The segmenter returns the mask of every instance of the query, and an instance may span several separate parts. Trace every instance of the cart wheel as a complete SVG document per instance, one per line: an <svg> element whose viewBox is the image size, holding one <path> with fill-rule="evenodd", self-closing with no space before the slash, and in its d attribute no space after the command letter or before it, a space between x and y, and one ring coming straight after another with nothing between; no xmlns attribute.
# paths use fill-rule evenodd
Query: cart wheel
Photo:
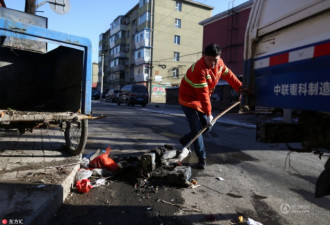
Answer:
<svg viewBox="0 0 330 225"><path fill-rule="evenodd" d="M79 122L67 122L67 125L64 133L65 135L65 140L67 149L71 155L78 155L83 152L84 149L87 141L88 125L88 120L82 120Z"/></svg>

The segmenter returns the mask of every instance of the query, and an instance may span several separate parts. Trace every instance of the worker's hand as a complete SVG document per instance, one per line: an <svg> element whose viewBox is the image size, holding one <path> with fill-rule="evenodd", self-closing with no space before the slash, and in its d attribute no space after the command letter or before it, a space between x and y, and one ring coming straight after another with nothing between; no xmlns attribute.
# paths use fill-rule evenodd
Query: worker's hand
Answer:
<svg viewBox="0 0 330 225"><path fill-rule="evenodd" d="M211 115L207 116L207 125L212 126L213 124L212 123L213 117L214 116Z"/></svg>

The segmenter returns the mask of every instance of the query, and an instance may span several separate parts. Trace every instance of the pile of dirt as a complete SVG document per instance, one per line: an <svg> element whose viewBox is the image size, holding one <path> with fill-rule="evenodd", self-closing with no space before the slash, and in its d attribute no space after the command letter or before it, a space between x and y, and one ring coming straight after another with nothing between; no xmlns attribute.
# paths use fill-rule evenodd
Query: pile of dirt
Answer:
<svg viewBox="0 0 330 225"><path fill-rule="evenodd" d="M170 145L165 145L163 146L154 148L150 152L137 156L130 156L120 157L114 158L114 160L120 168L119 172L115 178L119 180L127 182L135 186L139 187L143 184L142 186L151 185L177 187L177 188L188 187L192 185L190 181L191 173L191 166L183 166L177 163L169 163L169 160L175 157L181 153L172 146Z"/></svg>
<svg viewBox="0 0 330 225"><path fill-rule="evenodd" d="M51 225L60 224L62 225L83 224L183 224L182 219L175 214L182 209L195 211L196 209L190 209L183 207L184 200L181 198L180 189L188 187L190 183L191 170L190 166L170 165L164 162L164 155L171 151L175 150L172 146L166 145L151 150L150 152L136 156L116 157L112 159L116 162L120 169L115 172L104 171L90 177L91 183L103 177L108 177L107 181L104 185L91 189L89 192L82 194L75 191L68 196L64 203L51 222Z"/></svg>

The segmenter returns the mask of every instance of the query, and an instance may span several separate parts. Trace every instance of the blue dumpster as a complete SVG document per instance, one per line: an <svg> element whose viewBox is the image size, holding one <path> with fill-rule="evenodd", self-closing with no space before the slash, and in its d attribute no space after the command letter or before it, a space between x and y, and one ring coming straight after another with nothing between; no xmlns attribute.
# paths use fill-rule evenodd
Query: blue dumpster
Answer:
<svg viewBox="0 0 330 225"><path fill-rule="evenodd" d="M1 8L2 12L6 11L0 17L0 127L12 129L17 128L22 134L26 131L42 125L59 127L64 131L67 150L73 155L78 155L84 150L87 139L88 120L91 116L92 65L91 60L91 43L89 39L50 30L44 27L29 24L22 21L15 21L6 15L13 13L29 16L21 12L20 13ZM48 51L50 45L57 47Z"/></svg>

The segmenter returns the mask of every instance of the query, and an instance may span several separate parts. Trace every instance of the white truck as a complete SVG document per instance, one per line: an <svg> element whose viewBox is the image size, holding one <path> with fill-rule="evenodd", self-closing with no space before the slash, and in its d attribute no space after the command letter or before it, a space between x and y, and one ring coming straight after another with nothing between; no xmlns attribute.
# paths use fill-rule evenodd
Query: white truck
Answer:
<svg viewBox="0 0 330 225"><path fill-rule="evenodd" d="M272 108L284 118L280 121L269 120L263 116L257 124L257 140L262 142L277 143L292 143L299 142L303 144L300 149L289 147L289 149L301 152L314 152L326 157L330 148L330 0L254 0L246 30L244 57L245 69L243 81L244 86L249 92L245 96L242 103L253 109L260 107ZM325 170L318 179L316 189L315 196L319 197L330 193L330 158L325 165Z"/></svg>

